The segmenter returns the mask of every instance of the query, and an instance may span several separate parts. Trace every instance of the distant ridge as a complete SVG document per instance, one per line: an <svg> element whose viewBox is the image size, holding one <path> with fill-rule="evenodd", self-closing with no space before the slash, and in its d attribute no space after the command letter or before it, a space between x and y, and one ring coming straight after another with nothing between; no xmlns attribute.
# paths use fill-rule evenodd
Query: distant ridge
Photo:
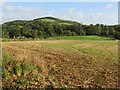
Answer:
<svg viewBox="0 0 120 90"><path fill-rule="evenodd" d="M42 18L38 18L31 20L15 20L3 23L4 24L8 23L21 22L27 22L38 21L51 22L55 22L53 23L57 22L55 23L68 24L69 25L75 23L80 24L80 23L76 21L66 20L53 17L40 17Z"/></svg>

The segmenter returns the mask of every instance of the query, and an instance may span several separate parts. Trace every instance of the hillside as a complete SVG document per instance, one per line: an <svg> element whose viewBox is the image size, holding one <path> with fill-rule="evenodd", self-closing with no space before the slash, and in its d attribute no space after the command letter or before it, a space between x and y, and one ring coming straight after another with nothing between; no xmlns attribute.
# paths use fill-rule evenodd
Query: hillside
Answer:
<svg viewBox="0 0 120 90"><path fill-rule="evenodd" d="M43 18L39 18L27 21L28 20L17 20L9 22L7 22L3 24L2 23L3 38L18 38L20 36L24 36L26 38L34 38L32 39L39 38L45 38L43 39L56 36L78 36L95 35L100 36L113 37L117 39L120 39L120 25L115 25L109 26L101 24L92 25L94 24L88 25L84 25L80 23L74 21L66 20L61 19L52 17L41 17Z"/></svg>

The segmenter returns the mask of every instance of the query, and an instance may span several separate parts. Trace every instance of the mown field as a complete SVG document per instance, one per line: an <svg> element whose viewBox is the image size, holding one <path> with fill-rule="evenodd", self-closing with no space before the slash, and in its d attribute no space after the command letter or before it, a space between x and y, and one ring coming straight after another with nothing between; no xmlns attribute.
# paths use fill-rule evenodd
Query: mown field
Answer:
<svg viewBox="0 0 120 90"><path fill-rule="evenodd" d="M117 88L118 86L118 41L116 40L41 40L39 41L19 41L3 42L3 86L11 86L17 88L91 88Z"/></svg>
<svg viewBox="0 0 120 90"><path fill-rule="evenodd" d="M107 37L95 36L97 35L93 36L94 35L90 36L59 36L47 38L50 40L114 40L114 38Z"/></svg>

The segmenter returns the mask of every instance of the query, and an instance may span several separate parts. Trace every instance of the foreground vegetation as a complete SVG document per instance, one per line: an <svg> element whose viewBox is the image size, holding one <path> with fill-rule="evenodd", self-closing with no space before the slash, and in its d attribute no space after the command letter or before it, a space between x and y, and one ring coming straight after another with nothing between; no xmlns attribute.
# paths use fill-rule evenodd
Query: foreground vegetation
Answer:
<svg viewBox="0 0 120 90"><path fill-rule="evenodd" d="M118 55L118 41L116 40L44 40L42 41L38 41L8 42L3 42L3 86L8 86L8 88L14 87L15 88L20 88L24 89L29 88L52 88L50 89L57 88L91 88L117 88L118 86Z"/></svg>

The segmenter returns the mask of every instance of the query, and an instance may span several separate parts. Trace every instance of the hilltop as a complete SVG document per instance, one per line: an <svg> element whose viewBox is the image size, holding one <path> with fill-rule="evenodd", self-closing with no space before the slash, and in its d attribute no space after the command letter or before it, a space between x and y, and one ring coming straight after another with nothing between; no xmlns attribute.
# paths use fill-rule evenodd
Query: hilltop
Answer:
<svg viewBox="0 0 120 90"><path fill-rule="evenodd" d="M53 17L44 17L40 18L34 19L34 21L39 21L48 22L52 22L61 24L65 24L70 25L74 23L78 23L78 22L67 20L65 20Z"/></svg>

